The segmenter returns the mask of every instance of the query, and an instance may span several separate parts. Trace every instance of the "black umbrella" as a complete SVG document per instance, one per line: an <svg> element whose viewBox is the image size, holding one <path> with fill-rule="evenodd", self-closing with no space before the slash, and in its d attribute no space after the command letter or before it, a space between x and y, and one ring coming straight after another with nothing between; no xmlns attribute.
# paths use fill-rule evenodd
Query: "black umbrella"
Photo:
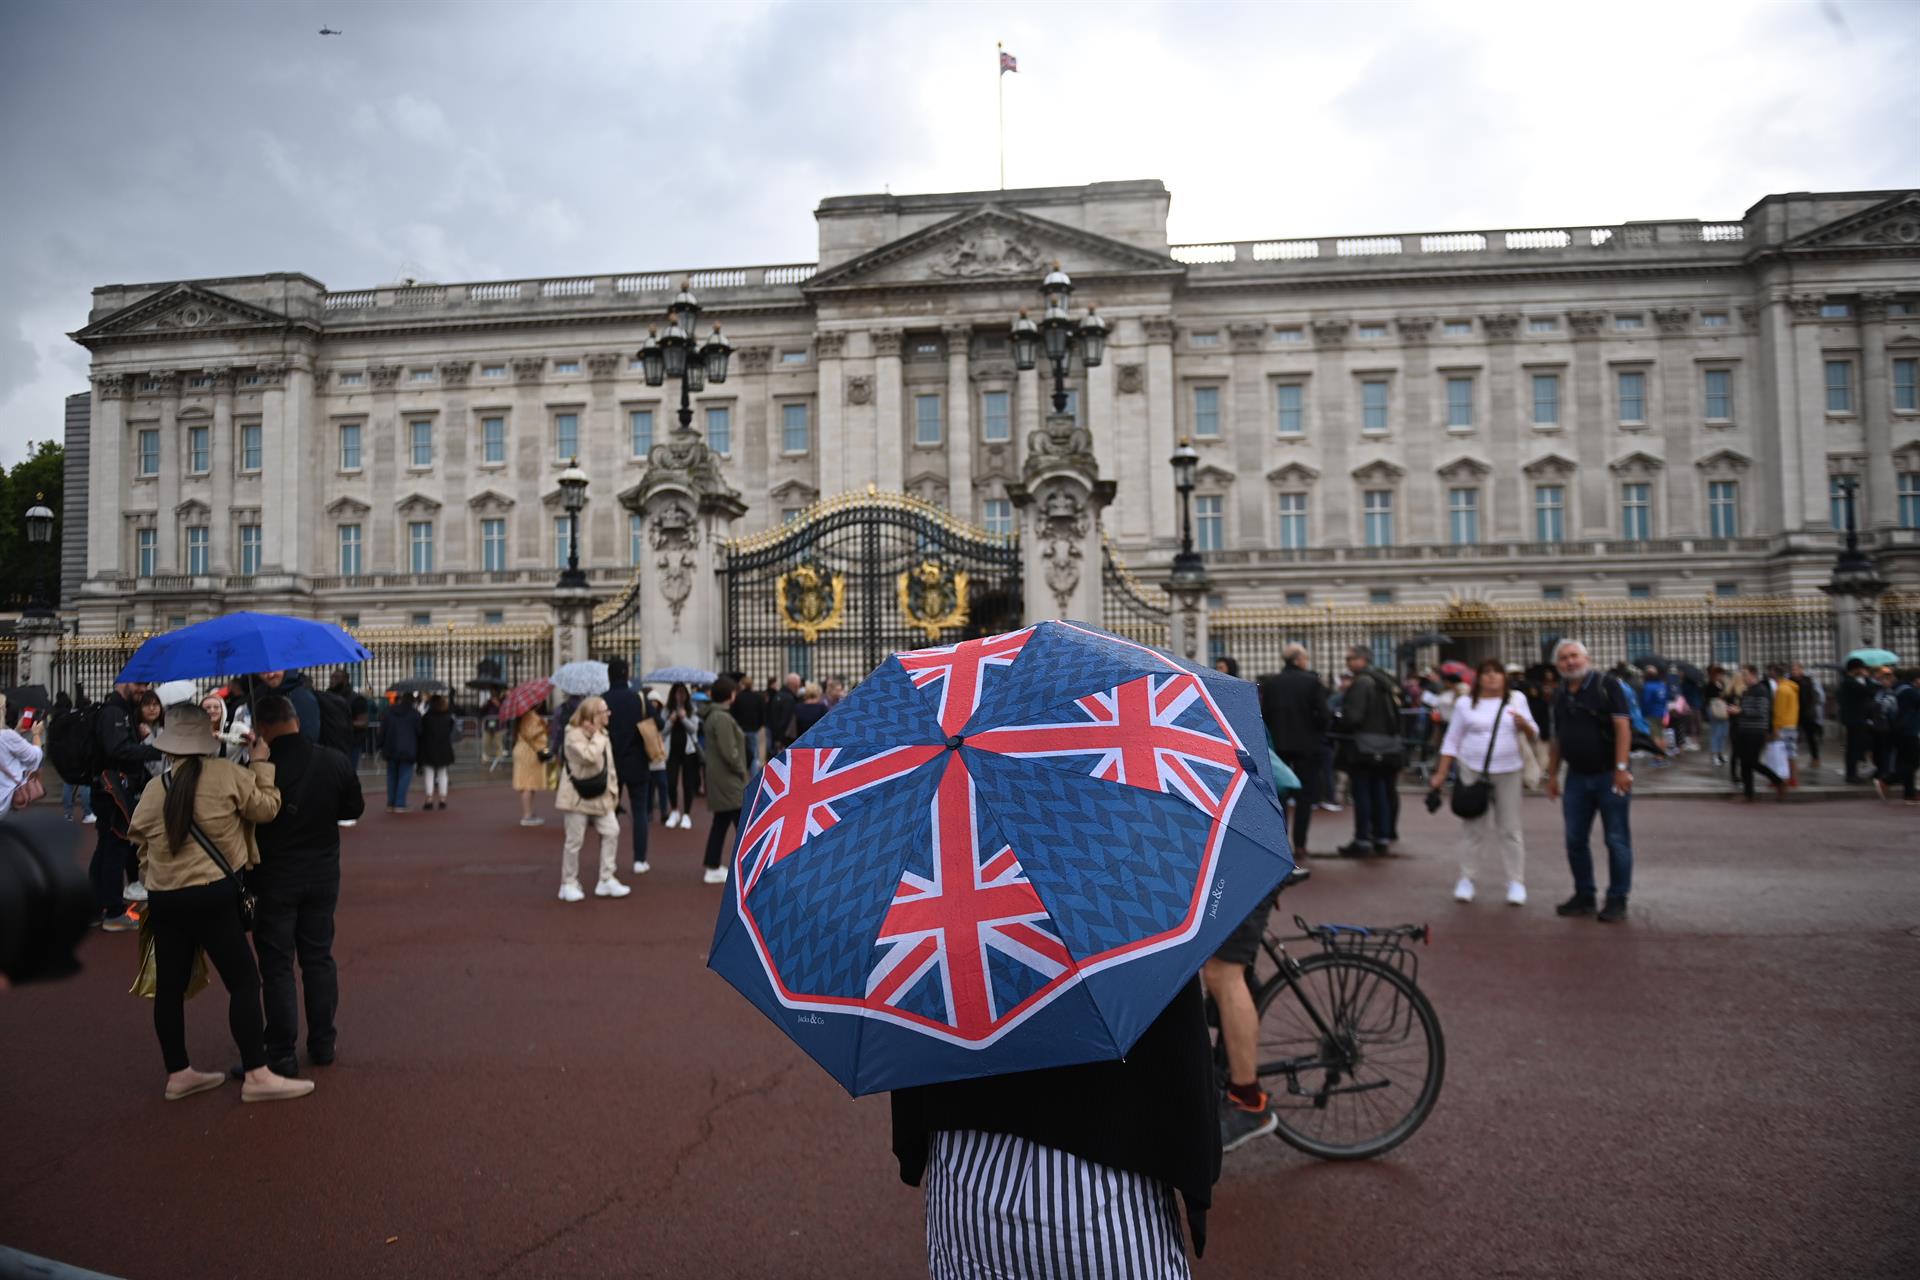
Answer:
<svg viewBox="0 0 1920 1280"><path fill-rule="evenodd" d="M53 700L45 686L36 684L30 684L4 689L4 695L8 708L15 713L29 707L37 708L40 715L44 716L52 707Z"/></svg>
<svg viewBox="0 0 1920 1280"><path fill-rule="evenodd" d="M499 662L494 659L483 659L478 663L475 677L466 682L466 687L494 691L503 691L511 686L502 677L502 671Z"/></svg>
<svg viewBox="0 0 1920 1280"><path fill-rule="evenodd" d="M401 680L389 685L387 692L402 694L431 694L449 691L449 686L443 681L434 678L416 677Z"/></svg>
<svg viewBox="0 0 1920 1280"><path fill-rule="evenodd" d="M1409 655L1420 648L1430 646L1444 646L1454 644L1453 638L1437 631L1418 634L1398 645L1399 653L1403 656Z"/></svg>

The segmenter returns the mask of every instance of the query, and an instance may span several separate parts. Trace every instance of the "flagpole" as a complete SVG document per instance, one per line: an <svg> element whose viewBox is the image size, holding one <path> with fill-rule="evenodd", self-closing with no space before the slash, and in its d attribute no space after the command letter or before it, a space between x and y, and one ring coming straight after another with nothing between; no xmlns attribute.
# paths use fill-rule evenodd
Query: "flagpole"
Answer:
<svg viewBox="0 0 1920 1280"><path fill-rule="evenodd" d="M996 60L996 72L998 107L999 179L999 188L1005 190L1004 110L1004 69L997 55ZM996 42L997 53L1004 53L1004 42Z"/></svg>

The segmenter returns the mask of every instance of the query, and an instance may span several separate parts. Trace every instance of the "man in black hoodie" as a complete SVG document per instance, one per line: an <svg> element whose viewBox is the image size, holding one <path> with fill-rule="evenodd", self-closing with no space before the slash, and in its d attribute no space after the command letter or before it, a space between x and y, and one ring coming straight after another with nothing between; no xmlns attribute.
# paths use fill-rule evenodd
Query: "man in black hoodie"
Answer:
<svg viewBox="0 0 1920 1280"><path fill-rule="evenodd" d="M332 949L340 884L340 821L356 821L365 809L358 777L342 752L311 742L300 732L296 713L288 698L268 694L255 707L256 733L270 743L283 805L276 818L256 829L262 862L247 875L258 901L253 940L260 965L268 1062L280 1076L297 1075L295 1051L298 1029L294 965L297 956L304 991L309 1062L324 1066L334 1062L338 984Z"/></svg>
<svg viewBox="0 0 1920 1280"><path fill-rule="evenodd" d="M114 933L138 928L138 922L126 913L125 894L129 877L138 876L137 856L128 836L129 818L150 776L146 765L161 755L144 734L137 701L150 685L137 683L117 683L97 708L92 721L94 755L102 771L93 781L92 802L96 818L96 847L90 863L90 877L103 929Z"/></svg>

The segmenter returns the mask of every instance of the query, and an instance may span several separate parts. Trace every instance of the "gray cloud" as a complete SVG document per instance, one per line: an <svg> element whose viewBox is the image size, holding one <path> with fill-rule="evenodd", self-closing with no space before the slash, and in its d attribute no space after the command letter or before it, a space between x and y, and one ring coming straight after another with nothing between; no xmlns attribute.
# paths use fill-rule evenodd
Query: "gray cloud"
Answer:
<svg viewBox="0 0 1920 1280"><path fill-rule="evenodd" d="M62 395L84 387L86 355L62 336L82 323L95 284L298 269L344 289L410 275L444 280L807 260L815 253L811 207L827 194L979 188L995 180L993 41L1003 39L1022 65L1006 82L1008 178L1016 185L1159 176L1173 189L1176 239L1734 216L1767 191L1904 185L1919 181L1920 7L1841 2L1845 34L1813 5L1564 6L1206 4L1009 5L484 3L401 4L330 0L323 5L18 1L0 8L0 108L5 110L0 259L0 462L59 427Z"/></svg>

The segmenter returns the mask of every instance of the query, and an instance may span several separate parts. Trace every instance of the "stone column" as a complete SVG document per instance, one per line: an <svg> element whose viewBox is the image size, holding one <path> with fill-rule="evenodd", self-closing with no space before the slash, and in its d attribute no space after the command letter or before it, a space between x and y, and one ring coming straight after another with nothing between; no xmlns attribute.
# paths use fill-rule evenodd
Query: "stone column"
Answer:
<svg viewBox="0 0 1920 1280"><path fill-rule="evenodd" d="M95 375L90 410L88 492L96 496L95 509L87 521L87 580L110 580L119 575L127 551L124 514L112 507L128 493L132 468L126 459L129 447L126 405L129 377L121 374ZM111 501L107 495L123 495Z"/></svg>
<svg viewBox="0 0 1920 1280"><path fill-rule="evenodd" d="M1448 529L1438 495L1438 468L1453 460L1453 450L1466 445L1449 437L1444 406L1436 412L1434 390L1435 376L1428 343L1435 320L1430 316L1408 316L1395 321L1401 341L1400 410L1403 421L1399 434L1409 479L1404 491L1405 521L1399 540L1408 544L1447 542ZM1350 379L1342 390L1357 399L1360 395L1357 383Z"/></svg>
<svg viewBox="0 0 1920 1280"><path fill-rule="evenodd" d="M1053 414L1030 439L1021 478L1009 485L1009 496L1019 510L1025 620L1068 619L1102 626L1104 577L1101 513L1114 496L1114 482L1100 479L1089 431L1067 414Z"/></svg>
<svg viewBox="0 0 1920 1280"><path fill-rule="evenodd" d="M846 390L842 361L844 334L838 331L824 331L816 334L814 342L818 436L816 448L818 458L820 498L836 496L851 487L844 401Z"/></svg>
<svg viewBox="0 0 1920 1280"><path fill-rule="evenodd" d="M723 637L717 586L718 543L731 535L731 524L746 513L747 505L723 477L708 444L696 432L675 430L665 445L656 445L647 468L630 499L630 509L643 517L645 542L639 567L641 650L648 668L680 664L715 669Z"/></svg>
<svg viewBox="0 0 1920 1280"><path fill-rule="evenodd" d="M475 442L467 392L473 363L468 360L448 360L438 365L439 384L443 389L442 411L438 416L440 458L437 470L443 483L439 491L448 498L437 534L441 563L447 570L479 570L478 531L472 508L462 499L488 487L486 479L474 470L482 444ZM613 473L603 466L590 474L608 475ZM586 541L582 540L582 558L587 558ZM582 415L582 430L586 432L586 414Z"/></svg>
<svg viewBox="0 0 1920 1280"><path fill-rule="evenodd" d="M1475 429L1488 443L1489 461L1510 460L1507 465L1496 465L1490 477L1485 477L1481 529L1482 541L1522 539L1530 513L1523 494L1523 476L1510 462L1524 456L1522 413L1515 339L1521 320L1518 314L1504 313L1481 316L1488 343L1485 427Z"/></svg>
<svg viewBox="0 0 1920 1280"><path fill-rule="evenodd" d="M1707 532L1705 483L1696 465L1696 423L1700 420L1693 407L1693 385L1702 376L1690 357L1693 314L1691 307L1654 308L1652 313L1661 337L1655 375L1659 385L1659 415L1654 435L1666 463L1665 508L1663 522L1657 526L1663 536L1701 536ZM1743 523L1750 528L1752 518L1742 511Z"/></svg>
<svg viewBox="0 0 1920 1280"><path fill-rule="evenodd" d="M569 662L588 659L593 600L590 588L563 588L556 588L550 599L552 618L552 670Z"/></svg>
<svg viewBox="0 0 1920 1280"><path fill-rule="evenodd" d="M30 612L23 615L15 625L18 648L17 678L22 684L39 685L51 692L58 692L54 685L55 658L63 630L62 622L53 614L36 615Z"/></svg>
<svg viewBox="0 0 1920 1280"><path fill-rule="evenodd" d="M1234 510L1231 525L1233 543L1243 547L1265 547L1273 541L1266 533L1268 501L1264 477L1267 442L1274 436L1275 426L1262 357L1268 326L1263 323L1237 323L1227 326L1232 352L1229 379L1230 406L1226 428L1235 474L1247 480L1232 487L1230 497Z"/></svg>
<svg viewBox="0 0 1920 1280"><path fill-rule="evenodd" d="M181 376L173 372L157 372L146 375L161 382L161 394L159 423L160 443L159 463L156 574L175 575L184 572L184 533L179 529L177 511L182 499L182 473L187 460L178 420Z"/></svg>
<svg viewBox="0 0 1920 1280"><path fill-rule="evenodd" d="M1573 420L1566 429L1567 437L1574 442L1578 472L1577 512L1566 515L1569 537L1606 538L1612 529L1612 508L1608 451L1612 425L1606 422L1605 373L1599 335L1608 315L1598 311L1573 311L1568 317L1574 345L1571 371Z"/></svg>
<svg viewBox="0 0 1920 1280"><path fill-rule="evenodd" d="M1876 531L1889 530L1897 526L1897 494L1895 469L1892 462L1892 437L1890 367L1888 362L1886 320L1891 294L1875 292L1862 295L1858 305L1862 358L1861 396L1860 410L1866 454L1865 475L1865 520L1855 519L1862 528Z"/></svg>
<svg viewBox="0 0 1920 1280"><path fill-rule="evenodd" d="M547 362L544 355L516 357L510 361L515 381L513 406L509 424L509 451L518 481L514 493L531 495L532 500L518 503L509 518L509 564L515 567L549 571L555 562L547 544L551 512L543 501L557 472L552 464L552 447L542 384ZM662 405L662 421L655 429L677 430L666 422L677 413L677 398Z"/></svg>
<svg viewBox="0 0 1920 1280"><path fill-rule="evenodd" d="M1339 318L1313 320L1314 366L1309 388L1314 398L1323 474L1308 502L1317 507L1318 535L1315 545L1343 547L1355 545L1359 531L1355 520L1356 490L1353 474L1356 458L1376 446L1363 435L1362 391L1346 357L1343 344L1350 324ZM1393 424L1395 411L1405 416L1405 405L1389 410L1389 425Z"/></svg>
<svg viewBox="0 0 1920 1280"><path fill-rule="evenodd" d="M900 351L903 334L898 329L874 330L870 336L875 358L875 386L874 393L876 426L872 467L873 482L883 491L898 492L905 488L905 424L902 401L903 390Z"/></svg>
<svg viewBox="0 0 1920 1280"><path fill-rule="evenodd" d="M1159 477L1149 485L1149 528L1153 541L1170 545L1178 536L1177 497L1173 491L1171 474L1163 462L1172 456L1176 446L1176 387L1173 362L1174 321L1164 316L1142 318L1146 349L1146 381L1149 457L1156 463L1147 474Z"/></svg>
<svg viewBox="0 0 1920 1280"><path fill-rule="evenodd" d="M972 386L970 376L970 357L971 325L949 325L943 331L948 350L947 417L945 446L947 459L949 510L957 519L972 522L975 510L973 469L974 453L974 433L972 423Z"/></svg>
<svg viewBox="0 0 1920 1280"><path fill-rule="evenodd" d="M213 380L213 411L211 431L212 467L211 481L212 501L210 567L213 575L223 579L237 568L237 531L233 523L235 477L241 462L241 453L233 422L233 396L235 377L231 369L210 370Z"/></svg>
<svg viewBox="0 0 1920 1280"><path fill-rule="evenodd" d="M1174 575L1164 584L1173 604L1169 619L1169 642L1171 650L1178 656L1202 666L1208 666L1209 643L1207 597L1213 584L1204 573L1197 576Z"/></svg>
<svg viewBox="0 0 1920 1280"><path fill-rule="evenodd" d="M362 441L362 466L371 483L370 508L363 532L362 567L365 574L404 573L408 568L403 537L399 536L396 506L408 461L402 425L397 412L396 390L403 369L399 364L375 365L367 369L371 392Z"/></svg>

